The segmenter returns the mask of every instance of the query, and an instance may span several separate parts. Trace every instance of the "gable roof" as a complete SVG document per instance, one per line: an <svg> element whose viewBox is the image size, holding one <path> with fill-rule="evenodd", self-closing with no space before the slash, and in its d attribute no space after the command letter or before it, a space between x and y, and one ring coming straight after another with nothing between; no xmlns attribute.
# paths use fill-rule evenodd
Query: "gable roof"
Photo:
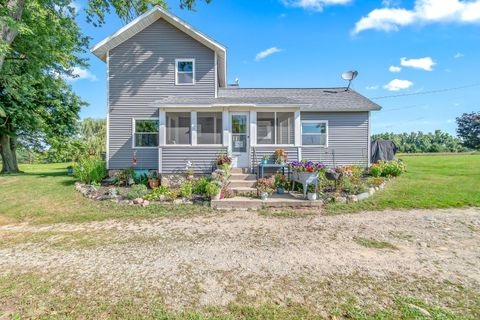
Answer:
<svg viewBox="0 0 480 320"><path fill-rule="evenodd" d="M381 110L380 106L362 95L350 89L347 92L346 88L244 88L234 88L221 88L218 92L218 98L205 98L169 97L156 101L155 104L166 107L171 106L185 106L190 105L212 107L230 105L260 107L300 107L300 111L347 112L370 111Z"/></svg>
<svg viewBox="0 0 480 320"><path fill-rule="evenodd" d="M163 19L168 22L181 31L185 33L217 53L218 80L219 80L220 87L225 87L227 82L226 77L226 57L227 49L219 43L196 29L178 17L170 13L158 6L155 6L120 29L108 37L104 39L92 47L90 51L103 61L106 62L106 56L108 51L114 48L143 30L159 19Z"/></svg>

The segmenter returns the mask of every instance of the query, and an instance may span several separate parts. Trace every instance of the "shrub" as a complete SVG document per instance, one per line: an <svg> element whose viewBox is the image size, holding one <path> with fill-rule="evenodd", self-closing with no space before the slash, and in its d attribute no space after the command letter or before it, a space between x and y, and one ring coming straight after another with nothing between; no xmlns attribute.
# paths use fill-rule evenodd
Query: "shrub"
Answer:
<svg viewBox="0 0 480 320"><path fill-rule="evenodd" d="M206 186L210 183L210 179L205 177L203 177L194 181L193 186L192 192L195 194L206 194Z"/></svg>
<svg viewBox="0 0 480 320"><path fill-rule="evenodd" d="M382 167L381 163L377 163L375 164L374 164L370 167L369 174L373 177L381 177L382 175Z"/></svg>
<svg viewBox="0 0 480 320"><path fill-rule="evenodd" d="M145 173L139 176L135 176L134 174L134 180L135 184L138 184L145 185L147 188L149 184L149 179L148 174Z"/></svg>
<svg viewBox="0 0 480 320"><path fill-rule="evenodd" d="M139 198L142 198L147 194L148 190L146 186L142 184L138 185L134 185L127 194L127 198L131 200Z"/></svg>
<svg viewBox="0 0 480 320"><path fill-rule="evenodd" d="M144 196L144 199L150 201L155 201L160 200L161 196L166 196L164 197L168 198L171 196L172 192L170 188L166 186L160 186L156 188L155 188L148 194Z"/></svg>
<svg viewBox="0 0 480 320"><path fill-rule="evenodd" d="M119 171L115 174L115 183L118 185L128 185L128 184L130 180L134 180L134 171L133 167L130 167L130 168Z"/></svg>
<svg viewBox="0 0 480 320"><path fill-rule="evenodd" d="M84 183L89 184L96 183L100 183L107 175L106 165L104 161L98 159L94 159L87 157L81 159L73 165L73 172L74 176Z"/></svg>
<svg viewBox="0 0 480 320"><path fill-rule="evenodd" d="M181 185L179 192L181 197L186 198L191 198L193 190L193 187L191 182L187 181Z"/></svg>
<svg viewBox="0 0 480 320"><path fill-rule="evenodd" d="M402 161L398 160L394 160L382 163L382 176L386 177L391 176L395 177L399 176L404 172L406 171L406 166Z"/></svg>
<svg viewBox="0 0 480 320"><path fill-rule="evenodd" d="M221 190L221 186L218 183L214 182L210 182L206 185L205 190L207 195L211 197L219 194Z"/></svg>

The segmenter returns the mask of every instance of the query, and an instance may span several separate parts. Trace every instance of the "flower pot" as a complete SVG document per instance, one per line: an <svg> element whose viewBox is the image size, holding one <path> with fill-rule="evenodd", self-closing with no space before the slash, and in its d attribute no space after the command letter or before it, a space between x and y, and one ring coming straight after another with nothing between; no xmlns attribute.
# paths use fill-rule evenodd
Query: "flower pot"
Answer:
<svg viewBox="0 0 480 320"><path fill-rule="evenodd" d="M221 196L221 193L219 193L216 195L211 196L211 200L216 201L220 200Z"/></svg>
<svg viewBox="0 0 480 320"><path fill-rule="evenodd" d="M268 195L270 195L266 192L262 192L261 195L261 199L262 201L266 201L268 199Z"/></svg>
<svg viewBox="0 0 480 320"><path fill-rule="evenodd" d="M263 159L261 162L262 165L267 165L268 164L268 160Z"/></svg>
<svg viewBox="0 0 480 320"><path fill-rule="evenodd" d="M285 189L283 188L277 188L277 194L285 194Z"/></svg>
<svg viewBox="0 0 480 320"><path fill-rule="evenodd" d="M149 181L148 181L150 189L153 189L158 187L159 185L159 180L157 179L149 179Z"/></svg>
<svg viewBox="0 0 480 320"><path fill-rule="evenodd" d="M67 168L67 174L69 175L73 175L73 168L74 167L70 166L68 167Z"/></svg>
<svg viewBox="0 0 480 320"><path fill-rule="evenodd" d="M307 199L310 201L316 201L317 199L317 193L312 193L308 192L307 195Z"/></svg>

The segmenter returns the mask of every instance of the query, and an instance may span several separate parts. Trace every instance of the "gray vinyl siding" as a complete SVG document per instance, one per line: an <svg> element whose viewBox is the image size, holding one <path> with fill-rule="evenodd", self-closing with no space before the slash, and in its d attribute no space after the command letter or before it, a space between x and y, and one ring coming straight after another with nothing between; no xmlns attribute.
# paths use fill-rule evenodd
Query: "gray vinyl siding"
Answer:
<svg viewBox="0 0 480 320"><path fill-rule="evenodd" d="M210 49L174 27L164 20L159 20L113 49L108 53L109 95L109 169L123 169L131 166L133 157L132 140L132 118L145 118L154 117L158 119L158 108L154 103L163 98L174 96L202 98L215 98L215 81L214 52ZM192 86L175 86L175 59L190 58L195 59L195 76L196 84ZM158 169L158 149L137 149L137 169Z"/></svg>
<svg viewBox="0 0 480 320"><path fill-rule="evenodd" d="M197 174L207 174L212 172L213 165L218 155L222 153L227 153L227 147L198 147L194 146L184 147L167 147L162 147L162 173L172 174L175 173L184 173L186 169L186 165L188 161L192 161L194 172Z"/></svg>
<svg viewBox="0 0 480 320"><path fill-rule="evenodd" d="M342 112L334 113L330 112L326 113L320 112L301 112L301 120L328 120L328 148L306 146L302 146L301 152L303 160L322 162L331 167L335 166L352 165L368 165L369 112Z"/></svg>

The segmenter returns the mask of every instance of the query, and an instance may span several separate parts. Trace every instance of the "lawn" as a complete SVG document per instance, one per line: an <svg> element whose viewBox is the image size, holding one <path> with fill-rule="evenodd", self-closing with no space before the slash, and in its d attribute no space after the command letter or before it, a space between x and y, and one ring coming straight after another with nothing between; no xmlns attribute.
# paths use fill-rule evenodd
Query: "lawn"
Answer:
<svg viewBox="0 0 480 320"><path fill-rule="evenodd" d="M17 222L45 223L68 222L81 222L103 220L111 218L146 218L211 213L208 207L188 206L152 206L145 208L118 205L113 203L99 203L88 200L73 190L74 179L65 175L67 164L42 164L40 165L22 165L21 169L26 172L22 174L0 176L0 192L2 199L0 203L0 225ZM428 208L436 208L480 206L480 155L425 156L401 156L408 166L408 172L387 186L385 190L377 193L372 197L357 204L350 205L330 204L326 205L326 214L335 214L370 210Z"/></svg>
<svg viewBox="0 0 480 320"><path fill-rule="evenodd" d="M408 167L407 172L399 178L388 185L386 189L363 201L352 205L330 204L326 205L326 212L332 214L363 211L382 210L389 208L398 209L431 208L444 208L455 207L480 206L480 154L473 155L411 156L403 155L399 157L405 161Z"/></svg>

